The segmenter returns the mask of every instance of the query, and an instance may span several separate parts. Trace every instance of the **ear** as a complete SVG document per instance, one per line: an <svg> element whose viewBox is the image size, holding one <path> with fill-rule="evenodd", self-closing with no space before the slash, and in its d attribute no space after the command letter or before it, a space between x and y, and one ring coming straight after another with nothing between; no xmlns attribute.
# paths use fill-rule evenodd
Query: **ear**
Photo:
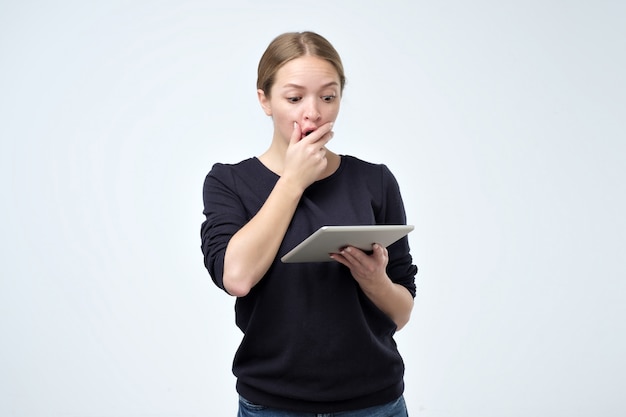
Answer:
<svg viewBox="0 0 626 417"><path fill-rule="evenodd" d="M258 89L257 92L259 102L264 111L267 116L272 116L272 111L269 97L267 97L265 93L262 89Z"/></svg>

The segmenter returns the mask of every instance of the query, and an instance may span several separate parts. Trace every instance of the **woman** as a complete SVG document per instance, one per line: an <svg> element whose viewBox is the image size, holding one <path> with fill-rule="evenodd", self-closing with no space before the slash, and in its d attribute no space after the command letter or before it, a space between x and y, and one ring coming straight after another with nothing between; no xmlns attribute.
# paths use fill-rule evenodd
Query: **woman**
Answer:
<svg viewBox="0 0 626 417"><path fill-rule="evenodd" d="M331 152L326 146L333 136L332 127L338 115L345 79L341 59L331 44L317 33L284 33L271 42L261 59L258 68L257 93L262 110L272 118L274 129L272 140L266 152L236 164L215 164L206 178L203 191L206 220L201 229L204 262L214 282L229 294L236 297L236 324L245 334L232 364L240 400L239 416L304 416L313 413L334 413L339 416L407 416L402 394L404 365L392 336L408 322L413 305L416 268L413 264L406 237L387 248L375 245L369 254L351 246L331 256L334 262L289 264L280 263L279 258L322 225L406 224L405 211L397 182L387 167Z"/></svg>

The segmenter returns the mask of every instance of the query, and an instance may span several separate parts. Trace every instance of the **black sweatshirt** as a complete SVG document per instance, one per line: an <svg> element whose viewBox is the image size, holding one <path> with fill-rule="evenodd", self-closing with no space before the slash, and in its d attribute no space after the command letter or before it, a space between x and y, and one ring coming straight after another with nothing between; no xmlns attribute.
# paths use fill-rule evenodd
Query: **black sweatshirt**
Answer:
<svg viewBox="0 0 626 417"><path fill-rule="evenodd" d="M258 284L245 297L237 298L235 307L236 323L245 335L234 358L233 371L237 378L237 390L245 399L260 405L303 412L326 413L364 408L393 401L403 393L404 365L393 338L396 328L395 323L369 300L352 277L348 269L337 262L282 264L279 258L321 226L332 225L406 224L406 216L397 181L385 165L372 164L350 156L342 156L340 166L334 174L314 183L305 190L272 266ZM215 164L205 180L203 193L206 219L201 228L202 247L205 265L217 286L224 289L222 278L225 250L230 238L256 214L268 197L279 177L268 169L255 157L236 164ZM389 246L388 276L396 283L403 285L415 297L415 276L417 269L409 252L407 237Z"/></svg>

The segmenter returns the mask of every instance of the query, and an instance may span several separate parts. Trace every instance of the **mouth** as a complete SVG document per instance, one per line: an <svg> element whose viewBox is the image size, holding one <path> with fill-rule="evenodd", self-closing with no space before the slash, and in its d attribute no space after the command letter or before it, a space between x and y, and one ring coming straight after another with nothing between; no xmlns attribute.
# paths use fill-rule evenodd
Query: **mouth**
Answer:
<svg viewBox="0 0 626 417"><path fill-rule="evenodd" d="M314 127L308 127L302 131L302 138L303 138L310 135L312 133L316 131L316 128Z"/></svg>

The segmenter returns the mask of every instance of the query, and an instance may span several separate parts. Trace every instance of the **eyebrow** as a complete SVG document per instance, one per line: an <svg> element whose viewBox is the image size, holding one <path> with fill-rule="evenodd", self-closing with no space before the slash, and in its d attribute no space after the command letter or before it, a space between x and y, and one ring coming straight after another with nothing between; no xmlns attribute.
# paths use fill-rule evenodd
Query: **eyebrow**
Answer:
<svg viewBox="0 0 626 417"><path fill-rule="evenodd" d="M306 87L293 83L289 83L284 85L283 84L282 88L290 88L303 89ZM325 84L321 86L322 89L325 88L333 86L339 86L339 83L335 81L331 81L331 82Z"/></svg>

